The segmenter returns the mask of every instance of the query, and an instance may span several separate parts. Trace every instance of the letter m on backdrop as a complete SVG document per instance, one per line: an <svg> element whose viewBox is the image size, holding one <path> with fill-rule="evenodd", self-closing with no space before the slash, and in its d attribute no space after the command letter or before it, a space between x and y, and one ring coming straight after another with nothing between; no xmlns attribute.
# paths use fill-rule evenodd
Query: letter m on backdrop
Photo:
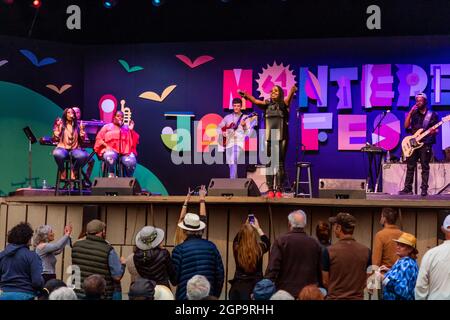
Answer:
<svg viewBox="0 0 450 320"><path fill-rule="evenodd" d="M232 102L233 98L240 97L237 91L238 89L246 92L252 94L252 69L234 69L232 70L224 70L223 83L223 109L232 109ZM250 101L243 100L243 108L246 109L253 107Z"/></svg>

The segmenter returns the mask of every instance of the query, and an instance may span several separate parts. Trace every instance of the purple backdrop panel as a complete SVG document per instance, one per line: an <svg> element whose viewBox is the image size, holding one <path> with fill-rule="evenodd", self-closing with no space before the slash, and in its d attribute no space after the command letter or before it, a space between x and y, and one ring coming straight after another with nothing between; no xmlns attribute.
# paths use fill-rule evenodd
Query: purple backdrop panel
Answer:
<svg viewBox="0 0 450 320"><path fill-rule="evenodd" d="M362 148L365 144L366 140L366 132L367 128L366 123L366 115L338 115L338 150L358 150Z"/></svg>

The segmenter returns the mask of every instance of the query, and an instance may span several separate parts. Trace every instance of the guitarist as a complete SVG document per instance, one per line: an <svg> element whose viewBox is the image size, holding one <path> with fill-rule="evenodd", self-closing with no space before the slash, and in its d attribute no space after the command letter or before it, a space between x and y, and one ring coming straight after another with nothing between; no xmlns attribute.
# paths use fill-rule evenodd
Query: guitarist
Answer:
<svg viewBox="0 0 450 320"><path fill-rule="evenodd" d="M234 98L232 101L233 113L229 114L223 118L217 129L220 137L221 135L226 142L224 146L226 149L226 159L230 172L230 179L235 179L238 177L237 168L238 160L241 156L244 146L245 136L248 136L255 124L255 120L251 121L245 120L245 116L242 112L242 98Z"/></svg>
<svg viewBox="0 0 450 320"><path fill-rule="evenodd" d="M427 196L429 173L430 166L429 165L432 155L432 145L436 143L436 134L438 130L436 129L428 135L421 141L425 144L421 148L417 149L407 160L407 170L404 187L405 188L398 193L403 195L408 194L412 194L412 185L415 171L419 158L422 165L422 171L421 196ZM415 97L416 104L411 109L409 113L407 114L404 125L405 129L411 128L413 134L415 134L418 130L422 128L426 130L439 122L438 115L427 107L427 97L425 93L418 93Z"/></svg>

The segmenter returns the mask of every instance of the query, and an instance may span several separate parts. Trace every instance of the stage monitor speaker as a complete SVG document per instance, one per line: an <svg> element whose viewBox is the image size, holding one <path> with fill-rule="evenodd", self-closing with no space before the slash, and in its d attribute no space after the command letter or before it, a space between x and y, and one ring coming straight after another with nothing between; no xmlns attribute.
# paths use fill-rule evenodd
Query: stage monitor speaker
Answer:
<svg viewBox="0 0 450 320"><path fill-rule="evenodd" d="M366 199L366 180L362 179L319 179L319 197L322 198L348 199Z"/></svg>
<svg viewBox="0 0 450 320"><path fill-rule="evenodd" d="M260 196L261 194L253 179L245 178L233 179L217 178L213 178L210 182L208 188L208 196Z"/></svg>
<svg viewBox="0 0 450 320"><path fill-rule="evenodd" d="M141 193L141 188L139 183L136 178L132 177L120 177L116 178L95 178L92 187L91 195L103 195L117 196L132 195L136 195Z"/></svg>

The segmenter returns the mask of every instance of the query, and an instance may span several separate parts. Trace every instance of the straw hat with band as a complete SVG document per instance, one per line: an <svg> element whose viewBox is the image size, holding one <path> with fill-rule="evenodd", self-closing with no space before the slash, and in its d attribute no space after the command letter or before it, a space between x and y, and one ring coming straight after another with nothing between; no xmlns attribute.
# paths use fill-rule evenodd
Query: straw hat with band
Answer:
<svg viewBox="0 0 450 320"><path fill-rule="evenodd" d="M192 213L187 213L184 218L183 221L178 224L179 227L185 230L192 231L199 231L203 230L206 226L206 224L200 220L200 219L199 215Z"/></svg>
<svg viewBox="0 0 450 320"><path fill-rule="evenodd" d="M393 239L393 241L407 245L413 248L413 253L417 255L418 251L416 248L416 237L411 234L407 233L402 233L399 239Z"/></svg>

